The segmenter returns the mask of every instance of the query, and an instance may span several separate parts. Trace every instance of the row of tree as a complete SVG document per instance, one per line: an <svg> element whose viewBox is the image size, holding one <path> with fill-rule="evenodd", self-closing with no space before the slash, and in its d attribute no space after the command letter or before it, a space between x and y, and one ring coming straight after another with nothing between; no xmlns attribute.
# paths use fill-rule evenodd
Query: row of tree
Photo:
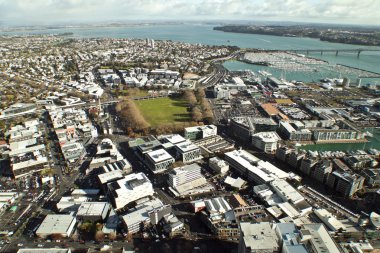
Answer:
<svg viewBox="0 0 380 253"><path fill-rule="evenodd" d="M121 121L123 128L129 132L131 131L136 132L147 132L150 126L150 124L148 123L140 112L136 105L132 100L128 99L120 102L116 105L116 110L120 117L122 122Z"/></svg>
<svg viewBox="0 0 380 253"><path fill-rule="evenodd" d="M211 106L206 97L205 92L203 88L198 88L195 92L191 90L186 90L183 95L184 99L188 102L191 108L192 116L193 121L198 122L198 123L202 121L206 123L211 124L214 122L214 117Z"/></svg>

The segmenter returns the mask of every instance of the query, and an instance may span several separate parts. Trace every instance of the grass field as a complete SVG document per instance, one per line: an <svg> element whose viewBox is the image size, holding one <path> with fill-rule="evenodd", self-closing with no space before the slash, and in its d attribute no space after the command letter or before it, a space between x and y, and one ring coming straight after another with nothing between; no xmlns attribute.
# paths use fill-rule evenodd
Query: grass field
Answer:
<svg viewBox="0 0 380 253"><path fill-rule="evenodd" d="M160 98L156 99L146 100L134 101L146 120L152 127L156 127L160 125L173 123L174 122L183 122L191 120L191 114L187 110L187 102L182 99L166 98Z"/></svg>

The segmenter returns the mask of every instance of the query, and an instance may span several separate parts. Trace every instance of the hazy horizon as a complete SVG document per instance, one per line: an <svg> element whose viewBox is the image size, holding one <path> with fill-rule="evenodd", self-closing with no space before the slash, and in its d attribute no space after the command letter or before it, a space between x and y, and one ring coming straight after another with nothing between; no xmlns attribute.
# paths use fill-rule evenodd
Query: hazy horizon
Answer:
<svg viewBox="0 0 380 253"><path fill-rule="evenodd" d="M111 23L162 22L224 22L228 23L241 22L277 22L331 24L380 26L380 20L377 13L380 8L380 1L372 0L364 0L360 1L352 0L232 0L180 0L165 1L161 0L144 0L134 1L112 0L36 0L32 1L18 0L0 0L0 25L4 26L67 25Z"/></svg>

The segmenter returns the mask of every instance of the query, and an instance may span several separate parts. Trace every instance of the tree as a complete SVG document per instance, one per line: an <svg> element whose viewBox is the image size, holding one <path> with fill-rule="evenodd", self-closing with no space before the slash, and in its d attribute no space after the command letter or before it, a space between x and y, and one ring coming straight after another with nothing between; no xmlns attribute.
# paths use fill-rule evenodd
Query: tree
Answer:
<svg viewBox="0 0 380 253"><path fill-rule="evenodd" d="M207 110L203 112L203 119L208 122L205 123L211 124L214 123L214 116L211 110Z"/></svg>
<svg viewBox="0 0 380 253"><path fill-rule="evenodd" d="M205 93L204 89L202 88L198 88L197 90L197 94L199 98L204 98L206 96Z"/></svg>
<svg viewBox="0 0 380 253"><path fill-rule="evenodd" d="M116 240L117 236L116 232L111 232L108 237L109 237L109 238L111 241Z"/></svg>
<svg viewBox="0 0 380 253"><path fill-rule="evenodd" d="M51 240L55 240L53 241L57 240L60 240L64 237L60 234L54 233L56 234L51 234L50 236Z"/></svg>
<svg viewBox="0 0 380 253"><path fill-rule="evenodd" d="M201 121L202 119L202 114L201 110L197 107L194 107L192 110L192 119L197 122Z"/></svg>
<svg viewBox="0 0 380 253"><path fill-rule="evenodd" d="M183 96L186 101L193 107L195 104L196 106L197 100L195 96L193 91L191 90L187 90L185 91Z"/></svg>
<svg viewBox="0 0 380 253"><path fill-rule="evenodd" d="M105 236L103 232L101 231L96 231L94 239L96 240L94 241L100 242L104 241Z"/></svg>
<svg viewBox="0 0 380 253"><path fill-rule="evenodd" d="M126 129L127 131L130 127L133 131L142 132L146 132L150 126L149 124L141 114L134 101L128 99L118 103L116 106L116 110L122 120L122 124Z"/></svg>
<svg viewBox="0 0 380 253"><path fill-rule="evenodd" d="M204 111L209 110L211 110L211 106L207 99L203 97L204 98L201 98L200 102L201 106Z"/></svg>
<svg viewBox="0 0 380 253"><path fill-rule="evenodd" d="M87 222L82 223L79 227L78 227L80 231L87 233L89 233L91 231L93 224L93 223L89 221Z"/></svg>

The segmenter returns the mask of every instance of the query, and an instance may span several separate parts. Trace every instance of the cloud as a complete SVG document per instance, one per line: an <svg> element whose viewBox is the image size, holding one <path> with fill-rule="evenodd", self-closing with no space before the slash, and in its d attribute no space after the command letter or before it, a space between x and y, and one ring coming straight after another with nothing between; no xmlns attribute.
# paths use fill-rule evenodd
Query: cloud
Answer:
<svg viewBox="0 0 380 253"><path fill-rule="evenodd" d="M325 22L352 23L380 25L380 20L377 13L380 8L380 0L251 0L137 0L133 1L129 0L0 0L0 20L5 23L14 24L39 24L86 22L97 22L117 20L155 20L159 19L208 20L222 19L231 20L271 20Z"/></svg>

